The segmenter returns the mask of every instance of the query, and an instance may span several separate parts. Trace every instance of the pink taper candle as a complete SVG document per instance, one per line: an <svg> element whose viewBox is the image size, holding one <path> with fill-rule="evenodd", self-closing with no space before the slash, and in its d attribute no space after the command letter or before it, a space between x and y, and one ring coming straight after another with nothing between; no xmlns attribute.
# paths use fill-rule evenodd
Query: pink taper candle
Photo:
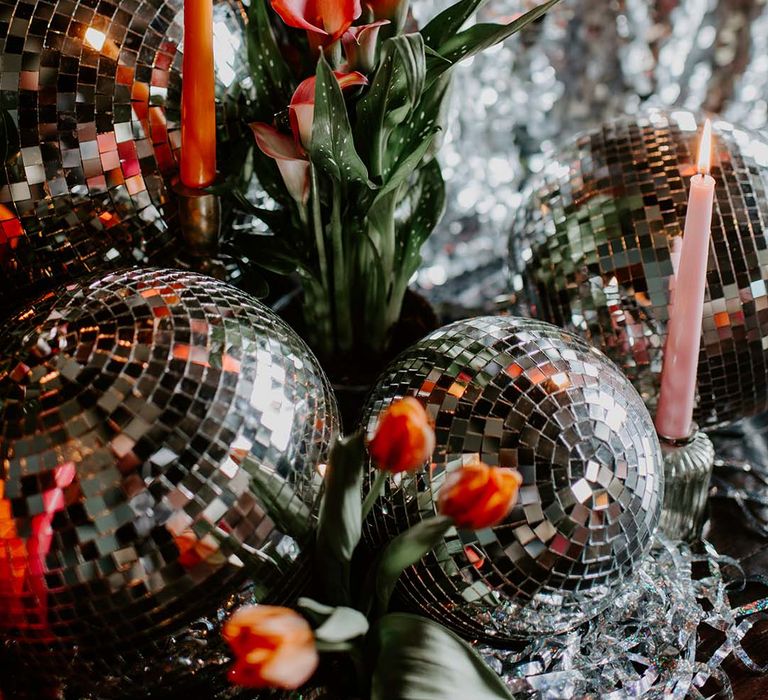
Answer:
<svg viewBox="0 0 768 700"><path fill-rule="evenodd" d="M696 391L698 360L700 345L710 235L715 187L715 181L710 175L711 141L711 122L707 120L703 130L699 151L698 172L691 180L683 241L674 286L674 295L664 353L661 387L655 423L658 435L677 440L689 437L692 431L692 420Z"/></svg>

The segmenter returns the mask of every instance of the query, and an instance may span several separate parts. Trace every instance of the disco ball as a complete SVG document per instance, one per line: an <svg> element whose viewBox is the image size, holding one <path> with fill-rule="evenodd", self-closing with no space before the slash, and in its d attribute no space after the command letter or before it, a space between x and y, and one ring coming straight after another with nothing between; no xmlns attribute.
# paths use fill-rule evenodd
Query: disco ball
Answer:
<svg viewBox="0 0 768 700"><path fill-rule="evenodd" d="M170 262L176 253L176 206L168 186L177 173L177 152L180 145L181 47L183 31L182 0L138 0L128 3L71 2L62 4L0 1L0 153L3 163L0 175L0 315L12 313L20 295L28 296L88 273L139 264ZM220 158L230 160L248 149L232 147L240 133L238 113L252 86L247 65L242 7L238 0L218 0L214 12Z"/></svg>
<svg viewBox="0 0 768 700"><path fill-rule="evenodd" d="M531 319L483 317L452 324L430 334L395 360L377 384L366 406L363 425L372 431L381 410L400 397L413 396L423 402L436 427L436 446L429 469L392 478L366 525L366 539L380 549L396 535L436 512L436 498L447 471L478 458L489 464L517 468L523 477L517 504L502 525L478 531L454 530L418 564L405 572L398 586L406 600L425 614L448 625L467 638L503 641L525 636L563 632L583 622L606 606L643 558L659 520L663 486L663 463L651 418L639 395L614 365L584 341L553 326Z"/></svg>
<svg viewBox="0 0 768 700"><path fill-rule="evenodd" d="M54 674L104 659L123 657L141 645L177 631L196 616L213 611L248 578L254 600L277 599L297 586L313 530L322 478L316 469L339 425L335 401L320 366L301 339L272 312L239 290L213 279L187 272L151 269L116 272L53 292L8 321L0 335L0 631L41 671Z"/></svg>
<svg viewBox="0 0 768 700"><path fill-rule="evenodd" d="M652 111L640 118L621 118L574 138L555 156L528 195L526 204L519 212L510 237L510 256L515 290L520 291L527 312L583 336L617 363L636 385L651 409L656 405L670 297L669 286L673 270L672 253L680 245L687 204L687 191L698 143L697 121L693 114L683 111L668 113ZM695 419L703 429L725 424L768 409L768 291L768 243L765 226L768 215L768 144L761 138L722 121L715 121L716 150L713 174L717 182L698 374L699 401Z"/></svg>

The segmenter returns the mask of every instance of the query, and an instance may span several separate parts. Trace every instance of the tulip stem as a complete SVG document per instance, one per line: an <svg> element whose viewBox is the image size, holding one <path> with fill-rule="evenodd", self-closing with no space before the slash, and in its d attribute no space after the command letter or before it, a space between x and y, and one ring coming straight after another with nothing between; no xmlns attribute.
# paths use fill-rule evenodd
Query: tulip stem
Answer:
<svg viewBox="0 0 768 700"><path fill-rule="evenodd" d="M390 599L398 580L405 569L417 563L429 552L442 541L446 534L454 525L454 519L440 514L419 522L398 536L389 543L382 554L375 577L376 587L377 611L380 615L385 614L389 606Z"/></svg>
<svg viewBox="0 0 768 700"><path fill-rule="evenodd" d="M365 521L375 503L383 493L385 485L388 479L388 473L383 470L377 470L376 476L373 485L363 501L362 510L362 521Z"/></svg>

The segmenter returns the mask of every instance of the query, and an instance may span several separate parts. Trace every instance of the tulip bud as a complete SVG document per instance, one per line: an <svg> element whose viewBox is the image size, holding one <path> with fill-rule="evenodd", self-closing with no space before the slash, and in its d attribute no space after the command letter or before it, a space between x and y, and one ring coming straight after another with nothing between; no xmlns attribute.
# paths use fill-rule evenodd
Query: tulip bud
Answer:
<svg viewBox="0 0 768 700"><path fill-rule="evenodd" d="M378 37L381 26L389 24L389 20L380 20L374 23L349 28L343 36L342 41L349 69L366 73L372 71L376 64L376 58Z"/></svg>
<svg viewBox="0 0 768 700"><path fill-rule="evenodd" d="M458 528L476 530L491 527L503 521L516 502L519 488L522 482L522 477L516 470L489 466L481 462L477 462L452 471L447 475L438 495L438 509L441 514L452 518Z"/></svg>
<svg viewBox="0 0 768 700"><path fill-rule="evenodd" d="M252 605L239 608L225 623L222 633L235 654L235 662L229 672L229 680L239 686L254 688L279 688L289 690L297 689L309 680L318 666L319 660L312 629L303 617L289 608L264 605Z"/></svg>
<svg viewBox="0 0 768 700"><path fill-rule="evenodd" d="M414 397L408 397L394 403L381 415L373 438L369 444L369 451L373 460L381 470L395 473L414 470L420 467L430 458L435 446L435 436L426 412L420 403Z"/></svg>

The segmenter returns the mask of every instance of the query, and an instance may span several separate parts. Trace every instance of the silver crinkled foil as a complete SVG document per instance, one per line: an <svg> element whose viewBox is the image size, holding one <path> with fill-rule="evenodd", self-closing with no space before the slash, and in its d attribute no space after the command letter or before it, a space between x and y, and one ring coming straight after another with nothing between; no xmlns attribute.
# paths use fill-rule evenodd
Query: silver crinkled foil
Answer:
<svg viewBox="0 0 768 700"><path fill-rule="evenodd" d="M609 700L632 698L658 700L669 698L734 697L730 680L721 665L730 656L751 672L765 673L768 668L744 650L743 640L754 624L767 620L768 598L743 606L732 605L729 592L744 582L740 568L734 560L720 555L706 542L694 550L684 543L675 543L659 537L634 579L625 585L620 594L600 616L570 633L554 637L532 637L523 650L509 651L480 646L479 650L516 696L540 699L600 697ZM701 651L703 629L717 630L719 642Z"/></svg>
<svg viewBox="0 0 768 700"><path fill-rule="evenodd" d="M692 112L651 110L641 116L619 118L574 137L554 155L529 190L510 230L509 245L512 286L519 292L522 310L578 333L608 354L628 375L651 407L655 405L662 365L674 256L682 240L690 177L694 174L700 120ZM768 140L717 119L712 175L717 182L708 267L698 378L697 423L706 428L732 422L768 409L768 291L768 241L765 228L768 215Z"/></svg>
<svg viewBox="0 0 768 700"><path fill-rule="evenodd" d="M180 109L183 32L181 0L129 0L118 2L38 2L34 0L0 0L0 205L0 315L12 311L19 298L87 273L136 264L169 263L176 255L176 205L168 183L177 175L180 140ZM242 135L238 108L253 87L247 66L242 5L236 0L220 0L213 11L220 156L230 161L248 150L230 145Z"/></svg>
<svg viewBox="0 0 768 700"><path fill-rule="evenodd" d="M660 447L648 411L634 388L604 355L575 336L537 320L482 316L438 329L401 355L382 375L367 403L363 425L372 431L380 412L398 398L411 395L422 402L435 425L436 447L427 469L392 477L364 529L369 543L379 548L412 525L436 513L436 500L447 471L477 459L489 464L518 468L523 478L517 503L503 524L479 531L453 530L419 564L405 571L397 589L412 606L472 639L504 641L519 637L550 634L575 627L609 605L642 561L659 521L664 477Z"/></svg>
<svg viewBox="0 0 768 700"><path fill-rule="evenodd" d="M234 287L200 275L170 270L149 269L120 272L70 285L46 296L12 318L0 332L0 630L16 655L33 663L37 674L74 679L78 684L99 683L108 674L119 675L141 649L185 628L197 615L211 613L248 578L253 600L285 598L302 583L305 549L311 539L322 478L318 468L339 425L335 401L323 373L307 346L271 311Z"/></svg>

